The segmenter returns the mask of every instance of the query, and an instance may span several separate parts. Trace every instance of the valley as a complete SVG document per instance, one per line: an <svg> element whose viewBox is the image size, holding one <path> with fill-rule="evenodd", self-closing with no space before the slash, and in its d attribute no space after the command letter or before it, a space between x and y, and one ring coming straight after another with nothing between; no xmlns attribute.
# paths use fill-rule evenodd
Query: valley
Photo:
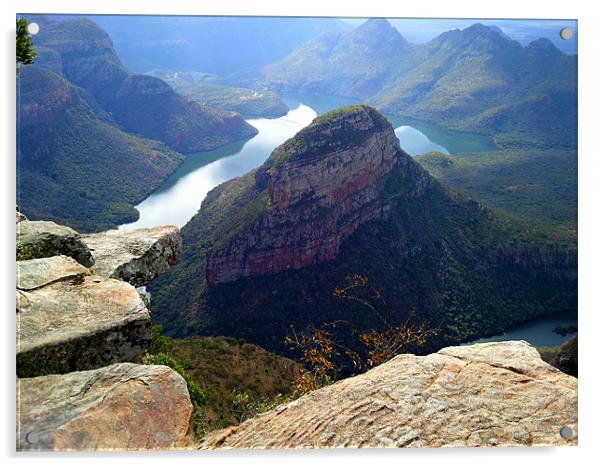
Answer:
<svg viewBox="0 0 602 466"><path fill-rule="evenodd" d="M309 96L287 96L285 100L292 109L285 115L278 118L247 119L247 123L256 128L258 134L250 139L230 144L212 151L189 154L177 170L142 202L135 207L141 215L136 222L120 225L119 229L131 229L155 226L166 223L183 227L196 213L208 192L218 185L243 174L263 163L272 150L309 124L317 116L340 106L340 100L327 97ZM432 151L438 151L448 154L452 151L486 150L496 146L481 136L447 130L436 126L414 121L408 121L392 118L397 125L395 132L402 143L402 148L411 155L417 155ZM440 144L446 144L450 150Z"/></svg>
<svg viewBox="0 0 602 466"><path fill-rule="evenodd" d="M244 425L270 429L302 407L300 433L315 416L312 402L326 404L333 393L332 408L348 412L343 398L364 380L388 380L402 390L395 394L416 400L431 389L445 402L469 406L472 398L448 396L457 381L498 403L499 386L519 397L507 407L516 419L532 421L532 413L548 413L552 398L571 408L576 400L578 287L577 55L560 51L550 38L537 38L538 26L530 20L519 20L532 29L527 42L491 21L465 23L416 43L407 39L399 19L290 18L26 15L41 26L33 40L34 60L17 68L17 263L19 267L17 317L28 323L26 339L44 341L18 360L18 374L31 401L51 396L38 386L37 376L55 378L59 387L88 383L87 376L116 381L91 402L85 389L68 415L80 420L79 403L95 403L113 389L121 394L116 407L140 405L138 392L122 388L136 378L153 393L153 404L169 399L178 405L177 436L161 435L159 444L210 448L251 443L271 445L270 437L248 437ZM95 330L80 331L90 321L102 326L107 301L119 311L118 339L103 338L103 359ZM460 441L442 428L426 445L487 445L469 429ZM363 446L342 423L342 431L308 441L307 445L331 446L329 438ZM504 431L499 444L538 444L530 426L520 441ZM419 402L411 420L428 429L427 406ZM520 385L533 374L545 374L547 388ZM162 407L158 418L144 421L164 425L172 413ZM60 407L50 406L49 422L61 424ZM137 432L137 443L150 446L156 438ZM70 344L68 360L61 357L60 343ZM48 308L61 319L58 326L44 314ZM306 445L288 436L280 446ZM69 322L70 305L78 309L78 321ZM74 304L63 305L61 292L74 297ZM381 395L363 393L378 406ZM240 429L210 432L245 422ZM58 333L58 345L43 338ZM48 429L47 443L61 427ZM566 417L572 424L577 412L566 411ZM28 411L27 423L35 425L35 416ZM109 435L106 446L120 443ZM129 299L125 306L115 288ZM532 396L525 405L522 389ZM451 382L437 380L449 372ZM18 440L29 449L27 435ZM69 333L56 331L64 322Z"/></svg>

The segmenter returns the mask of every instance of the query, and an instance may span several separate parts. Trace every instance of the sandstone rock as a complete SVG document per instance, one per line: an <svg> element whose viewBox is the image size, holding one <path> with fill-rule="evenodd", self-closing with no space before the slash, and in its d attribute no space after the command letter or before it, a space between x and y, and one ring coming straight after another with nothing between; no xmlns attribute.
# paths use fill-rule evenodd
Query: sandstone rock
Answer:
<svg viewBox="0 0 602 466"><path fill-rule="evenodd" d="M432 179L402 151L392 127L382 115L369 106L357 105L342 111L338 110L317 119L293 138L275 149L269 158L255 173L255 190L265 196L266 212L252 224L247 226L245 233L233 238L222 247L214 248L207 256L207 281L212 284L230 282L246 276L272 274L291 269L299 269L335 258L343 240L352 234L363 223L383 217L389 209L383 194L388 174L397 168L408 177L408 189L404 194L411 198L421 194Z"/></svg>
<svg viewBox="0 0 602 466"><path fill-rule="evenodd" d="M73 258L81 264L88 267L93 265L94 261L88 248L77 232L68 227L47 221L31 221L23 219L17 222L16 228L17 232L16 239L17 256L18 260L49 257L59 255L65 255Z"/></svg>
<svg viewBox="0 0 602 466"><path fill-rule="evenodd" d="M91 271L74 260L66 256L54 256L49 258L25 260L17 262L17 290L30 291L61 280L71 280L79 278L83 279L83 275L91 275Z"/></svg>
<svg viewBox="0 0 602 466"><path fill-rule="evenodd" d="M48 258L25 264L22 268L31 270L21 286L28 290L19 290L17 302L17 374L21 377L27 377L95 368L117 362L138 360L150 342L150 315L135 288L125 282L93 275L87 275L79 269L72 276L68 270L73 264L62 268L64 276L42 263L64 262L64 259Z"/></svg>
<svg viewBox="0 0 602 466"><path fill-rule="evenodd" d="M135 286L142 286L147 284L155 277L175 264L181 254L181 241L178 228L173 226L158 226L160 227L141 229L127 232L115 230L83 236L84 240L92 252L95 261L92 269L100 275L123 280L128 282Z"/></svg>
<svg viewBox="0 0 602 466"><path fill-rule="evenodd" d="M393 447L511 446L572 445L577 444L577 380L542 361L536 350L525 342L499 342L447 348L427 356L402 355L362 375L346 379L311 393L262 415L257 416L238 426L211 433L200 446L204 449L257 448ZM576 435L570 439L561 438L560 429L569 426Z"/></svg>
<svg viewBox="0 0 602 466"><path fill-rule="evenodd" d="M22 379L17 380L17 450L139 450L181 448L190 443L189 433L192 407L184 378L166 366L151 366L123 363L89 371Z"/></svg>

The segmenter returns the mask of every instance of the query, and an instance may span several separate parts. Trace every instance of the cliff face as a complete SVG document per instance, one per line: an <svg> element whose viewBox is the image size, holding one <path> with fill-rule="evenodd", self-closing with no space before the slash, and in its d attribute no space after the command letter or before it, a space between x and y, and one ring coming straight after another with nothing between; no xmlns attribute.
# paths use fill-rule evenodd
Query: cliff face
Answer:
<svg viewBox="0 0 602 466"><path fill-rule="evenodd" d="M318 119L314 124L275 150L266 163L254 173L254 189L261 194L264 211L258 220L248 226L244 232L212 251L207 258L207 280L212 284L230 282L246 276L272 274L291 269L297 269L334 259L343 240L352 234L362 223L383 217L389 206L382 195L385 185L385 176L396 168L405 171L411 170L409 156L400 149L398 140L384 117L370 107L358 105L323 120ZM419 175L421 170L415 170L417 175L407 189L410 196L420 196L430 181L429 177Z"/></svg>
<svg viewBox="0 0 602 466"><path fill-rule="evenodd" d="M275 150L262 166L209 192L198 213L182 230L184 248L182 262L152 282L154 316L172 336L207 334L236 336L274 351L286 351L283 340L293 327L297 330L345 319L356 329L376 328L382 324L363 307L333 297L333 289L347 285L350 275L366 276L381 292L395 322L424 321L445 329L437 346L501 332L528 319L576 308L576 269L570 257L532 254L541 246L522 226L497 215L475 202L444 187L402 151L390 123L375 109L362 105L342 108L324 115Z"/></svg>
<svg viewBox="0 0 602 466"><path fill-rule="evenodd" d="M238 426L211 433L200 446L204 449L252 448L257 449L289 448L390 447L465 447L577 445L577 380L542 361L536 350L525 342L502 342L445 348L424 358L408 354L398 356L386 363L364 374L344 380L310 393L295 401L278 407L266 414L255 417ZM574 436L564 439L560 434L562 427L570 427Z"/></svg>
<svg viewBox="0 0 602 466"><path fill-rule="evenodd" d="M83 237L73 230L50 222L30 221L17 213L17 362L17 449L22 450L160 449L182 447L188 444L192 407L186 383L182 377L167 367L138 364L151 341L150 314L134 285L146 285L154 277L173 265L179 258L181 247L178 228L161 227L130 232L106 232Z"/></svg>

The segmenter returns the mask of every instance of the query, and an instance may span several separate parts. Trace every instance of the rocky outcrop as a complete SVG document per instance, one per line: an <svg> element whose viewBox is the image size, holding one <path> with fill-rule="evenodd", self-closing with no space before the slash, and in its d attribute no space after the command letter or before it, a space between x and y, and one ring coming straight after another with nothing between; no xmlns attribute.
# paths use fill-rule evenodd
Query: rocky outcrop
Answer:
<svg viewBox="0 0 602 466"><path fill-rule="evenodd" d="M355 105L331 112L315 120L311 125L277 148L255 174L255 189L258 193L256 202L263 205L264 212L242 234L231 239L221 247L215 248L207 257L207 280L212 284L230 282L246 276L271 274L290 269L300 269L312 264L328 261L335 257L343 240L349 236L363 223L383 216L389 207L383 197L386 175L396 168L417 172L412 185L406 194L418 197L431 179L418 168L400 148L392 127L382 115L369 106Z"/></svg>
<svg viewBox="0 0 602 466"><path fill-rule="evenodd" d="M151 366L123 363L88 371L23 379L17 380L17 449L25 450L137 450L181 448L189 444L190 440L188 433L192 409L186 383L182 377L165 366Z"/></svg>
<svg viewBox="0 0 602 466"><path fill-rule="evenodd" d="M88 247L82 240L81 236L71 228L47 221L28 221L17 212L17 219L16 228L17 232L16 241L17 260L26 259L41 258L59 255L65 255L73 258L83 265L88 267L93 265L94 261Z"/></svg>
<svg viewBox="0 0 602 466"><path fill-rule="evenodd" d="M17 304L17 374L21 377L29 377L52 373L62 373L99 367L116 362L139 360L150 342L150 315L136 289L121 281L91 274L88 270L73 270L76 263L64 263L70 259L61 256L63 264L55 258L30 260L21 265L19 270L26 271L24 280L16 286L30 289L19 289L19 298Z"/></svg>
<svg viewBox="0 0 602 466"><path fill-rule="evenodd" d="M181 253L181 241L178 228L174 226L159 226L159 227L140 229L127 232L114 230L82 236L91 251L94 259L92 270L101 275L122 280L137 286L145 286L158 275L164 272L176 263Z"/></svg>
<svg viewBox="0 0 602 466"><path fill-rule="evenodd" d="M140 361L151 340L150 314L134 285L144 284L175 263L179 256L180 246L179 230L172 226L129 232L113 231L92 235L85 240L95 247L91 249L76 231L48 222L30 222L17 213L18 246L22 246L17 268L17 381L17 448L22 449L46 450L117 449L165 449L185 446L189 440L192 407L185 380L169 367L132 364ZM98 256L95 264L90 249ZM93 270L81 264L94 264Z"/></svg>
<svg viewBox="0 0 602 466"><path fill-rule="evenodd" d="M577 380L542 361L536 350L525 342L500 342L446 348L427 356L401 355L362 375L346 379L308 394L297 400L255 417L238 426L211 433L200 446L204 449L256 448L399 447L435 447L577 445ZM563 438L559 432L566 426L575 434L570 438Z"/></svg>

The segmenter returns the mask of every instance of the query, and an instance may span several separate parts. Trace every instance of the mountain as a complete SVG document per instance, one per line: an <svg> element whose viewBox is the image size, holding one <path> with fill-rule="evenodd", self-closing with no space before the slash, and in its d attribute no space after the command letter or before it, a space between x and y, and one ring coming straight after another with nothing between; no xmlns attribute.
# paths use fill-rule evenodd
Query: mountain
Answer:
<svg viewBox="0 0 602 466"><path fill-rule="evenodd" d="M281 91L291 91L356 98L360 99L375 94L401 69L405 68L407 58L411 55L413 48L386 19L370 19L356 29L345 33L327 33L302 45L278 62L264 67L264 75L270 86Z"/></svg>
<svg viewBox="0 0 602 466"><path fill-rule="evenodd" d="M265 66L259 82L261 86L281 90L352 97L374 105L388 115L410 117L442 125L453 129L489 135L500 145L574 148L576 144L576 110L577 56L563 54L547 39L537 40L525 47L502 33L499 29L476 24L465 29L448 31L425 44L411 45L384 19L368 21L348 33L324 36L304 44L278 62Z"/></svg>
<svg viewBox="0 0 602 466"><path fill-rule="evenodd" d="M364 307L337 298L332 291L348 284L349 277L359 273L380 289L396 324L410 318L445 329L439 343L464 340L497 332L538 315L576 308L576 256L574 250L534 241L534 235L504 217L498 217L478 203L445 188L402 151L390 123L375 108L357 104L327 113L274 150L263 166L219 186L208 194L198 214L182 229L183 257L179 264L151 284L153 316L173 335L212 334L236 336L273 350L285 351L283 339L293 328L300 331L329 322L350 322L358 331L378 327L380 321Z"/></svg>
<svg viewBox="0 0 602 466"><path fill-rule="evenodd" d="M85 19L74 19L65 21L45 20L34 42L34 50L40 48L50 60L42 58L38 63L43 66L50 62L48 67L61 74L73 84L85 89L122 130L144 137L162 141L175 150L185 153L209 150L233 141L254 135L257 131L245 122L239 115L199 104L178 94L162 80L149 76L132 74L123 65L114 49L109 35L92 21Z"/></svg>
<svg viewBox="0 0 602 466"><path fill-rule="evenodd" d="M143 73L156 69L167 69L203 72L226 75L277 61L299 45L327 31L338 32L352 29L349 24L334 18L254 17L166 16L126 16L96 15L88 16L110 35L120 56L130 69Z"/></svg>
<svg viewBox="0 0 602 466"><path fill-rule="evenodd" d="M129 135L110 123L110 119L105 115L99 115L89 94L48 69L33 65L24 68L18 76L17 125L17 204L30 219L50 219L86 232L110 228L137 219L138 214L133 205L141 201L165 179L183 161L183 156L161 143Z"/></svg>
<svg viewBox="0 0 602 466"><path fill-rule="evenodd" d="M276 118L285 115L289 110L286 104L280 99L275 92L228 86L217 83L218 77L206 73L190 71L178 71L152 70L147 74L160 78L170 85L175 91L194 100L200 104L204 104L224 110L234 111L246 118Z"/></svg>
<svg viewBox="0 0 602 466"><path fill-rule="evenodd" d="M504 146L531 145L550 147L574 148L576 144L576 113L577 57L561 53L548 39L541 39L524 47L496 30L480 24L476 24L466 29L450 31L441 35L424 46L417 66L399 76L395 82L371 98L380 109L390 114L413 116L461 130L491 135L497 143Z"/></svg>

